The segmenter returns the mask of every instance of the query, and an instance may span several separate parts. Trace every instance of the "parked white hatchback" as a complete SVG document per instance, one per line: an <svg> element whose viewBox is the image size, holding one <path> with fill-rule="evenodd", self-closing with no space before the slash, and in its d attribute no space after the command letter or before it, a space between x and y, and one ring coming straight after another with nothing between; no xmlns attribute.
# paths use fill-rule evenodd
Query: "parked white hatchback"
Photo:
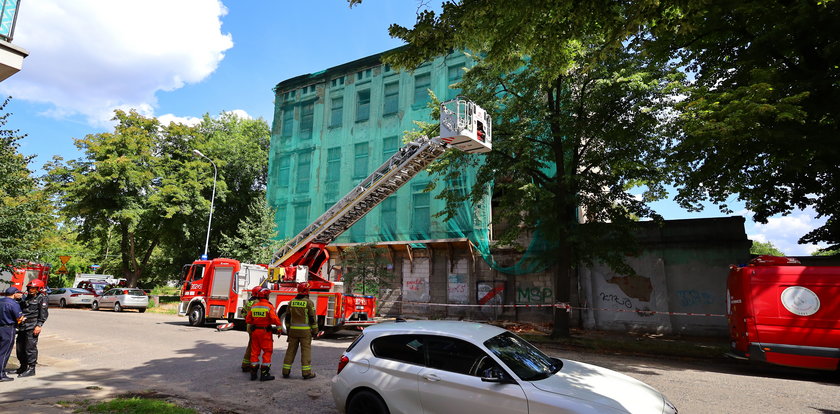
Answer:
<svg viewBox="0 0 840 414"><path fill-rule="evenodd" d="M526 341L504 329L486 324L455 321L414 321L410 322L388 322L368 327L348 348L340 359L337 375L332 378L332 393L339 412L353 414L408 413L479 413L483 414L540 413L631 413L674 414L678 411L659 391L638 380L608 369L574 361L551 358Z"/></svg>
<svg viewBox="0 0 840 414"><path fill-rule="evenodd" d="M112 308L116 312L120 312L126 309L136 309L141 313L145 312L149 302L149 298L143 290L134 288L114 288L104 293L95 299L92 305L92 310L98 310Z"/></svg>

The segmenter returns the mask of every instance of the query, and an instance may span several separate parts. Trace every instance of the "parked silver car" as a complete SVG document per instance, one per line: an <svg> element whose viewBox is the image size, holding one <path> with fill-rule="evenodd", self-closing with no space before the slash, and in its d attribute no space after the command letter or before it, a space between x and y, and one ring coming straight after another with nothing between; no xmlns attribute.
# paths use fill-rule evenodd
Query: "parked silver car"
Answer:
<svg viewBox="0 0 840 414"><path fill-rule="evenodd" d="M92 310L99 310L105 308L112 309L116 312L120 312L126 309L136 309L141 313L145 312L149 302L149 298L143 290L134 288L114 288L104 293L93 301Z"/></svg>
<svg viewBox="0 0 840 414"><path fill-rule="evenodd" d="M56 288L48 292L48 301L50 305L56 305L61 308L68 306L82 306L91 307L96 295L85 289L77 288Z"/></svg>

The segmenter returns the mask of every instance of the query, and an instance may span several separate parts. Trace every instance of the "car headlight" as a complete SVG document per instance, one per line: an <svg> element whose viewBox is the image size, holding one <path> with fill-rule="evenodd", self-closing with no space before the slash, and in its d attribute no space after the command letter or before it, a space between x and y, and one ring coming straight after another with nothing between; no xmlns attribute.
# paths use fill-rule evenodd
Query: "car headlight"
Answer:
<svg viewBox="0 0 840 414"><path fill-rule="evenodd" d="M663 414L677 414L678 410L675 405L668 400L668 399L663 397L664 403L664 405Z"/></svg>

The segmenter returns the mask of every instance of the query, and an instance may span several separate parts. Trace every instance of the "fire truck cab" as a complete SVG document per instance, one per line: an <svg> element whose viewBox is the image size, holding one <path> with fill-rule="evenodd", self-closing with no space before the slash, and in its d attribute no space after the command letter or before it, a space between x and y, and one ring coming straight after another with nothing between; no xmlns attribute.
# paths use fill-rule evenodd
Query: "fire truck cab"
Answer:
<svg viewBox="0 0 840 414"><path fill-rule="evenodd" d="M731 356L740 359L746 359L780 365L823 370L837 370L840 357L840 266L804 266L795 258L768 256L758 256L745 266L731 266L727 284L727 301Z"/></svg>
<svg viewBox="0 0 840 414"><path fill-rule="evenodd" d="M13 268L13 272L3 271L0 274L0 291L13 286L22 291L26 291L25 286L31 281L37 279L42 280L45 286L48 284L51 267L47 264L43 264L23 261L15 264Z"/></svg>

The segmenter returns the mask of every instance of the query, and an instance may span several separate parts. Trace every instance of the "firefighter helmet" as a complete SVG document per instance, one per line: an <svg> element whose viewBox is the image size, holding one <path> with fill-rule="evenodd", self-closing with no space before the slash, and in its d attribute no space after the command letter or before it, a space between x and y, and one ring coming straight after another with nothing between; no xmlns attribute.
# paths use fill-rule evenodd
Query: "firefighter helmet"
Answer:
<svg viewBox="0 0 840 414"><path fill-rule="evenodd" d="M260 298L265 298L265 299L269 298L270 292L271 291L267 288L261 287L257 293L256 292L255 297Z"/></svg>
<svg viewBox="0 0 840 414"><path fill-rule="evenodd" d="M308 294L310 290L310 284L307 282L302 282L297 285L297 292L300 294Z"/></svg>
<svg viewBox="0 0 840 414"><path fill-rule="evenodd" d="M255 297L258 297L259 293L263 288L263 287L258 285L251 289L251 295Z"/></svg>
<svg viewBox="0 0 840 414"><path fill-rule="evenodd" d="M27 284L27 288L35 287L41 289L45 287L44 283L42 280L38 279L33 279Z"/></svg>

